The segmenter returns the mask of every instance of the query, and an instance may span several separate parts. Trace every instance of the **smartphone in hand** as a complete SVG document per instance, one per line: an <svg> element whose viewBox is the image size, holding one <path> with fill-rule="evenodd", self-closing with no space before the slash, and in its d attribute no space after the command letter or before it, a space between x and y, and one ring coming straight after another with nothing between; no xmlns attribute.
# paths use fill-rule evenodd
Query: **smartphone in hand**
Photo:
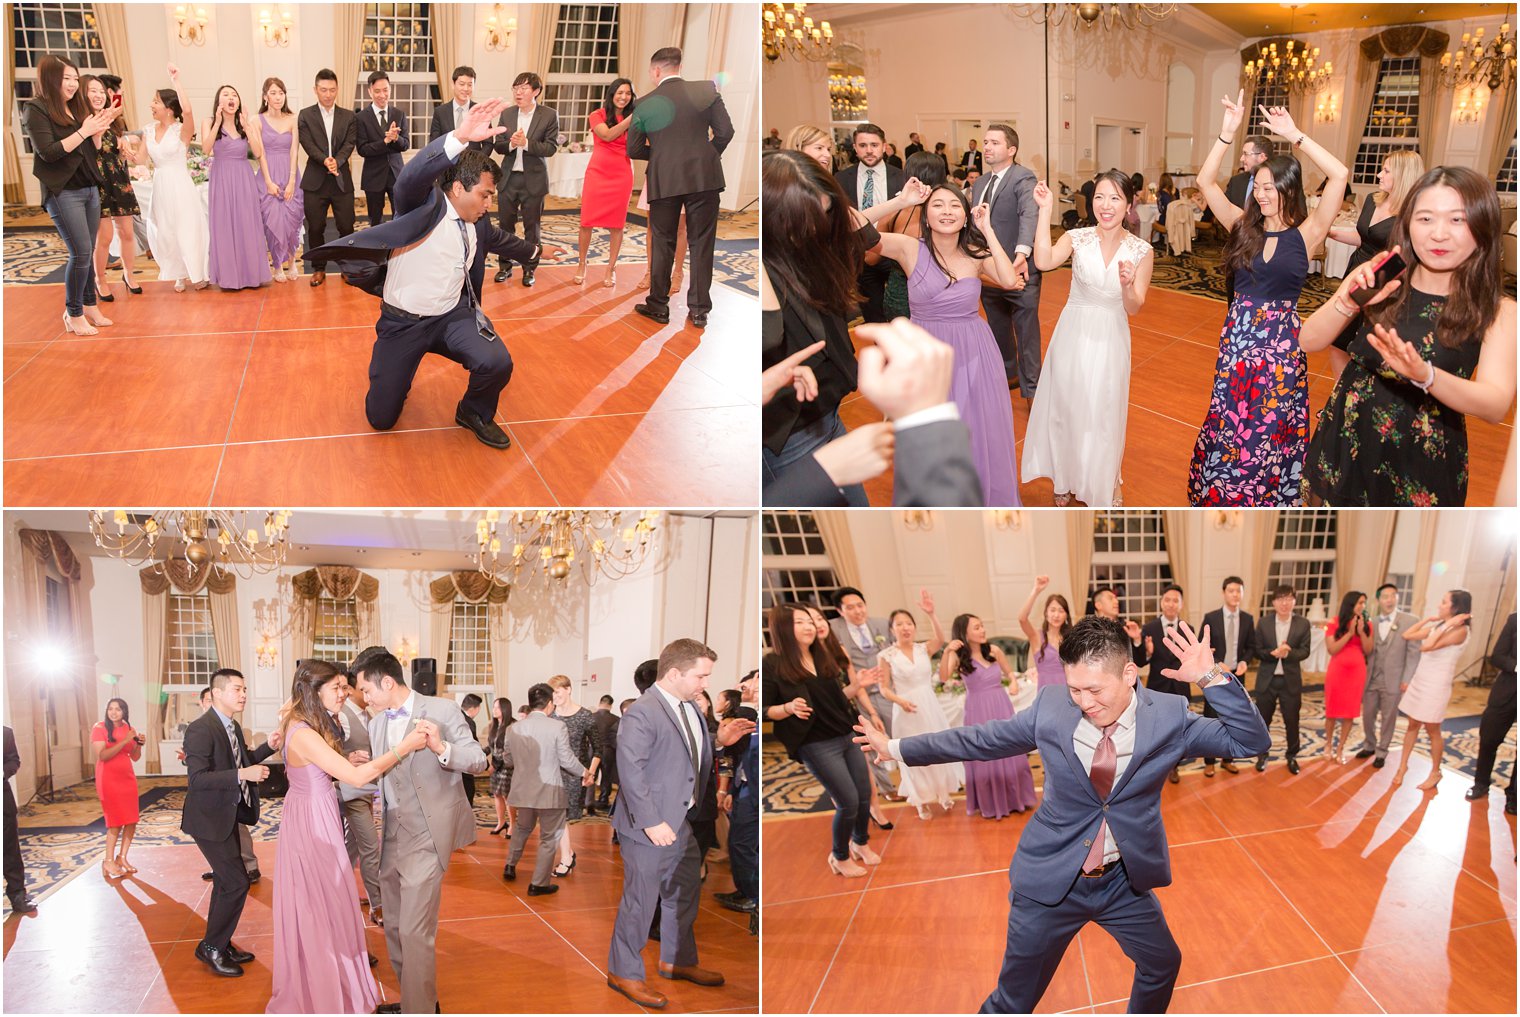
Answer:
<svg viewBox="0 0 1520 1017"><path fill-rule="evenodd" d="M1390 257L1376 270L1373 282L1370 286L1354 290L1349 295L1350 299L1359 306L1364 306L1385 286L1404 272L1407 266L1400 254L1396 253Z"/></svg>

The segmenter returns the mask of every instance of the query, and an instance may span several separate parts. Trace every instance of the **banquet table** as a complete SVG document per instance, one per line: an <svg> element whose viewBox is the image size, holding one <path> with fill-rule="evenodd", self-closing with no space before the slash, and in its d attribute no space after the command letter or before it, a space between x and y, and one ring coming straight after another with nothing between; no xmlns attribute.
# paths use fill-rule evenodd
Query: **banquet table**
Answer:
<svg viewBox="0 0 1520 1017"><path fill-rule="evenodd" d="M1031 670L1018 677L1018 681L1007 688L1016 713L1021 712L1033 705L1037 690L1035 672ZM936 694L936 698L944 712L949 727L960 727L963 723L966 697L964 693L941 692Z"/></svg>
<svg viewBox="0 0 1520 1017"><path fill-rule="evenodd" d="M1159 218L1159 204L1154 202L1142 202L1135 205L1140 227L1139 237L1147 242L1152 242L1152 228Z"/></svg>
<svg viewBox="0 0 1520 1017"><path fill-rule="evenodd" d="M562 198L577 198L581 196L584 179L591 156L591 151L579 152L560 151L547 160L550 194Z"/></svg>

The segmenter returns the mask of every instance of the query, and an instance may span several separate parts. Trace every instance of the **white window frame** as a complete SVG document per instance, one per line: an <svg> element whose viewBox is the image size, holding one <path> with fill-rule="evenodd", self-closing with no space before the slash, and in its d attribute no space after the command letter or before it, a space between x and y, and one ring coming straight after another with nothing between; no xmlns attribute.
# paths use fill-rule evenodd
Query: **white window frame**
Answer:
<svg viewBox="0 0 1520 1017"><path fill-rule="evenodd" d="M218 660L209 597L208 593L182 594L170 591L168 604L169 622L164 679L166 685L203 687L210 683L211 675L223 664ZM195 651L208 649L210 654L202 655ZM234 666L234 661L225 666ZM203 622L203 630L198 627Z"/></svg>
<svg viewBox="0 0 1520 1017"><path fill-rule="evenodd" d="M1418 56L1396 57L1384 55L1374 83L1374 93L1351 166L1351 185L1375 185L1383 160L1392 152L1408 149L1418 149L1421 111L1419 94L1420 60ZM1413 73L1414 77L1413 91L1406 89L1389 95L1399 97L1395 105L1380 105L1386 74L1402 75ZM1410 116L1408 125L1395 121L1398 116Z"/></svg>
<svg viewBox="0 0 1520 1017"><path fill-rule="evenodd" d="M1160 510L1110 509L1095 512L1092 556L1086 600L1090 602L1093 594L1099 587L1112 587L1119 598L1120 617L1141 622L1159 614L1161 593L1173 580L1167 548L1164 518Z"/></svg>
<svg viewBox="0 0 1520 1017"><path fill-rule="evenodd" d="M1338 607L1335 583L1335 550L1338 533L1336 515L1333 511L1308 509L1284 509L1279 512L1272 556L1266 583L1260 594L1257 609L1262 618L1274 612L1271 590L1285 581L1296 590L1295 613L1307 617L1316 595L1324 596L1326 614L1333 617ZM1299 546L1281 546L1290 543Z"/></svg>
<svg viewBox="0 0 1520 1017"><path fill-rule="evenodd" d="M767 610L774 605L807 600L816 601L829 619L838 615L833 603L833 595L840 585L811 512L794 510L764 510L762 522L762 609ZM768 647L769 643L768 625L761 628ZM795 545L800 541L803 546L799 551Z"/></svg>
<svg viewBox="0 0 1520 1017"><path fill-rule="evenodd" d="M1286 108L1289 104L1289 92L1281 77L1276 75L1270 83L1266 78L1266 67L1258 70L1256 87L1248 114L1246 137L1259 136L1272 139L1270 156L1291 154L1292 144L1276 139L1261 113L1261 107L1280 106Z"/></svg>
<svg viewBox="0 0 1520 1017"><path fill-rule="evenodd" d="M92 3L49 3L18 3L13 5L12 18L17 55L15 75L10 94L13 110L11 140L21 164L24 192L29 203L41 203L40 183L32 172L34 157L22 124L21 111L23 104L37 92L37 63L44 54L53 53L68 57L80 70L81 75L108 71ZM28 45L20 23L24 13L54 14L59 27L44 26L41 48ZM69 28L64 24L70 14L80 16L82 28ZM64 43L61 47L48 44L55 38ZM29 56L29 64L23 65L23 55ZM71 33L80 35L77 46Z"/></svg>
<svg viewBox="0 0 1520 1017"><path fill-rule="evenodd" d="M568 140L583 140L590 132L587 120L591 112L603 105L606 87L618 76L619 54L621 49L618 4L558 4L555 13L555 37L548 68L529 68L539 73L545 85L539 101L555 110L559 121L559 134ZM582 27L598 28L610 24L611 54L594 53L600 39L570 38L573 25L577 35ZM572 44L579 50L589 46L594 52L570 54L563 50ZM573 61L573 71L563 65ZM641 91L636 82L635 91Z"/></svg>
<svg viewBox="0 0 1520 1017"><path fill-rule="evenodd" d="M491 606L486 602L472 603L457 598L453 603L449 645L443 676L444 682L448 688L463 687L473 689L494 687L494 674L492 666L489 611Z"/></svg>
<svg viewBox="0 0 1520 1017"><path fill-rule="evenodd" d="M367 80L372 71L385 70L391 83L391 105L400 108L407 117L410 147L404 157L409 158L427 144L433 110L443 101L440 94L431 37L431 5L418 3L367 3L360 67L356 87L354 109L361 111L371 106ZM407 35L385 32L386 26L397 28L405 22L409 22ZM386 41L390 41L396 52L387 54L381 51ZM412 48L410 53L399 52L403 45ZM417 52L418 47L425 47L425 54ZM403 7L413 9L408 13L402 13ZM379 31L371 34L372 23Z"/></svg>
<svg viewBox="0 0 1520 1017"><path fill-rule="evenodd" d="M354 597L340 599L332 597L325 590L319 595L316 607L317 617L312 648L312 657L342 666L356 657L359 649L359 626L357 602ZM351 626L352 636L344 635L343 629Z"/></svg>
<svg viewBox="0 0 1520 1017"><path fill-rule="evenodd" d="M1496 180L1496 189L1499 194L1515 194L1517 190L1517 156L1516 141L1512 139L1507 151L1506 157L1501 163Z"/></svg>

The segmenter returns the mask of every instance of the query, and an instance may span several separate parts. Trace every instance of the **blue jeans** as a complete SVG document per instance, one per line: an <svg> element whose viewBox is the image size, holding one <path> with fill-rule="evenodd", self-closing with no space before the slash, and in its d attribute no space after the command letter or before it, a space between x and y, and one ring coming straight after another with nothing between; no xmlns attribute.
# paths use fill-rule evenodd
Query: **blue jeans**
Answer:
<svg viewBox="0 0 1520 1017"><path fill-rule="evenodd" d="M833 857L843 861L849 857L849 841L865 846L869 839L870 803L871 792L865 756L848 735L803 744L798 750L797 758L818 781L835 804L835 813L832 825Z"/></svg>
<svg viewBox="0 0 1520 1017"><path fill-rule="evenodd" d="M767 448L763 448L763 461L767 479L773 479L787 467L811 455L820 448L845 434L846 430L836 410L808 425L796 429L789 436L780 453L773 453ZM863 485L856 484L839 488L849 507L870 507Z"/></svg>
<svg viewBox="0 0 1520 1017"><path fill-rule="evenodd" d="M48 198L44 206L58 229L69 253L65 279L66 309L70 317L79 317L84 306L94 306L97 302L96 282L92 260L100 217L100 191L97 187L67 189Z"/></svg>

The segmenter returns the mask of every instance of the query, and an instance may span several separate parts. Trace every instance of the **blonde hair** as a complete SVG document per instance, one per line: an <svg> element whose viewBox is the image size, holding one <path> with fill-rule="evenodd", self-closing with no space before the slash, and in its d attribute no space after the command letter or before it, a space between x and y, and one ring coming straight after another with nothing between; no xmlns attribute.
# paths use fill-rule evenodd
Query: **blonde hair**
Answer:
<svg viewBox="0 0 1520 1017"><path fill-rule="evenodd" d="M1378 204L1387 206L1390 215L1398 215L1404 201L1414 186L1427 171L1419 151L1412 149L1403 149L1390 153L1385 160L1393 179L1393 187L1391 191L1384 193Z"/></svg>
<svg viewBox="0 0 1520 1017"><path fill-rule="evenodd" d="M819 127L809 124L803 124L795 127L789 132L783 144L783 149L788 150L801 151L807 146L821 140L828 141L831 153L833 149L833 139L831 134Z"/></svg>
<svg viewBox="0 0 1520 1017"><path fill-rule="evenodd" d="M567 675L553 675L545 681L552 688L557 690L570 689L573 685Z"/></svg>

